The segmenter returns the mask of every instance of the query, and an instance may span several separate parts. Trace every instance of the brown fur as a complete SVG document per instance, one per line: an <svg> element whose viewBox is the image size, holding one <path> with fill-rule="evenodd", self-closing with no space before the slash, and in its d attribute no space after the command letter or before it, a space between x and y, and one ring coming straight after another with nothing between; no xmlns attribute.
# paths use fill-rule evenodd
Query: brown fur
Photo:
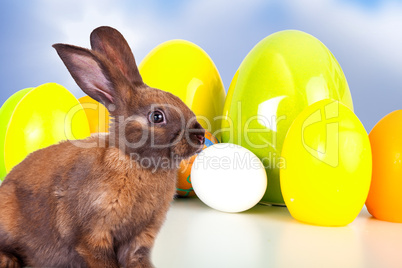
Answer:
<svg viewBox="0 0 402 268"><path fill-rule="evenodd" d="M56 49L79 86L89 95L104 103L114 117L109 135L96 135L81 141L66 141L32 153L9 173L0 188L0 259L0 267L40 266L60 267L151 267L150 254L155 238L162 225L175 191L177 163L202 149L203 142L199 136L205 134L194 115L181 100L169 93L151 88L143 84L130 49L121 34L109 27L100 27L91 34L91 44L96 51L65 45L55 45ZM166 123L158 125L148 121L149 108L156 103L166 115ZM143 133L153 133L154 141L148 138L140 148L129 145L138 141ZM145 167L140 162L145 158L156 161ZM168 159L169 164L166 168L155 163ZM154 144L168 146L160 148ZM185 126L181 125L180 120L184 120Z"/></svg>

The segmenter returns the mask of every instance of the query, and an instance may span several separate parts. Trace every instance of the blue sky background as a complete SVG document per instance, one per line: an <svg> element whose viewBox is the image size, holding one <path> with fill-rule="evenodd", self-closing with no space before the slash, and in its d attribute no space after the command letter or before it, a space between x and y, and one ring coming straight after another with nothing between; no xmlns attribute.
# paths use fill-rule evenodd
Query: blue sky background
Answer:
<svg viewBox="0 0 402 268"><path fill-rule="evenodd" d="M74 0L66 1L44 0L0 0L0 105L15 92L26 87L36 86L48 82L55 82L63 85L79 98L84 95L72 79L51 45L60 42L89 47L89 34L95 28L102 25L110 25L120 30L129 42L139 63L152 48L165 41L178 38L191 41L202 47L214 61L221 75L226 91L235 72L245 56L263 38L277 31L288 29L297 29L312 34L323 42L332 52L342 66L350 87L356 112L368 131L384 116L393 110L402 109L402 0L353 0L243 0L176 0L170 1L156 0L146 1Z"/></svg>

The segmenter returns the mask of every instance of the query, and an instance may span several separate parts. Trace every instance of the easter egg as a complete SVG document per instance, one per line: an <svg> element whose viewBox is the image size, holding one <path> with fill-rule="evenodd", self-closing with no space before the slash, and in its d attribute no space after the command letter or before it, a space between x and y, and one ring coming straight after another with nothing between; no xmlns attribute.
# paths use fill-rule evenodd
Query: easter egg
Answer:
<svg viewBox="0 0 402 268"><path fill-rule="evenodd" d="M38 149L43 148L67 139L79 139L88 137L90 135L88 123L84 110L76 98L70 92L60 85L53 83L48 83L34 88L28 88L17 92L8 99L3 105L0 110L0 178L3 179L12 168L19 163L30 153Z"/></svg>
<svg viewBox="0 0 402 268"><path fill-rule="evenodd" d="M216 117L221 117L226 94L218 71L208 54L195 44L184 40L172 40L161 44L154 48L143 60L138 67L144 82L148 85L171 93L179 97L195 114L201 125L219 139L220 135L221 119Z"/></svg>
<svg viewBox="0 0 402 268"><path fill-rule="evenodd" d="M195 195L191 182L191 168L194 161L197 155L193 155L191 158L181 161L180 166L178 170L177 187L177 193L179 196L186 197L194 196ZM216 137L213 136L210 132L206 131L205 134L205 138L204 149L214 144L220 143L219 142Z"/></svg>
<svg viewBox="0 0 402 268"><path fill-rule="evenodd" d="M291 125L284 141L281 158L280 183L285 203L293 217L299 221L315 225L328 226L345 226L354 220L361 210L366 200L370 186L372 167L371 149L368 136L361 122L349 108L337 101L328 99L314 103L299 114Z"/></svg>
<svg viewBox="0 0 402 268"><path fill-rule="evenodd" d="M308 106L323 99L332 98L340 101L348 107L353 110L352 99L346 79L340 66L329 50L316 38L303 32L294 30L287 30L272 34L261 41L254 47L244 59L231 83L225 103L223 114L224 119L222 123L222 142L231 142L242 146L248 149L258 156L266 168L268 180L268 186L267 191L262 200L263 203L283 204L284 200L281 193L279 179L279 161L285 136L292 122L301 111Z"/></svg>
<svg viewBox="0 0 402 268"><path fill-rule="evenodd" d="M366 203L367 208L370 214L376 218L382 220L402 223L402 110L397 110L387 115L378 122L370 132L369 137L371 144L373 156L373 169L372 180L368 197Z"/></svg>
<svg viewBox="0 0 402 268"><path fill-rule="evenodd" d="M85 112L88 120L90 131L92 133L104 132L108 132L110 119L108 110L106 109L104 105L95 100L88 96L85 96L78 99L84 109Z"/></svg>
<svg viewBox="0 0 402 268"><path fill-rule="evenodd" d="M249 209L256 205L264 195L267 185L266 173L262 163L252 152L245 148L238 145L226 143L227 144L220 143L211 146L202 151L195 159L191 170L192 184L195 192L199 199L212 208L225 212L241 212Z"/></svg>
<svg viewBox="0 0 402 268"><path fill-rule="evenodd" d="M188 159L184 160L181 161L180 166L178 170L177 177L177 183L176 192L178 196L184 197L188 197L195 196L191 181L191 168L196 157L196 154Z"/></svg>

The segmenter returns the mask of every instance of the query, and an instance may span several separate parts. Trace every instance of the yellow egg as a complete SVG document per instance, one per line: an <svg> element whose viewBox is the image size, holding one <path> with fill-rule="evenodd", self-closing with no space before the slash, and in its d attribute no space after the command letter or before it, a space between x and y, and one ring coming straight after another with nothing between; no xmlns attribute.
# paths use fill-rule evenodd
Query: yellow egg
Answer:
<svg viewBox="0 0 402 268"><path fill-rule="evenodd" d="M19 91L10 97L3 105L0 110L0 178L3 179L10 170L24 159L31 152L68 139L80 139L88 137L90 135L88 123L84 110L76 98L66 88L54 83L49 83L33 88L29 88Z"/></svg>
<svg viewBox="0 0 402 268"><path fill-rule="evenodd" d="M88 96L84 96L79 99L79 101L83 107L87 117L91 133L105 132L109 132L109 124L110 118L108 110L106 109L104 105L95 100Z"/></svg>
<svg viewBox="0 0 402 268"><path fill-rule="evenodd" d="M284 141L281 157L280 184L285 203L293 217L298 220L307 223L325 226L344 226L353 221L361 210L366 200L370 187L372 167L372 158L369 138L362 124L350 109L338 101L327 99L315 103L305 109L299 114L291 125Z"/></svg>
<svg viewBox="0 0 402 268"><path fill-rule="evenodd" d="M182 40L172 40L161 44L154 48L144 59L139 66L139 70L145 83L150 86L169 92L179 97L196 115L201 125L206 129L219 138L219 134L222 112L226 94L218 70L211 59L206 52L196 45L190 42Z"/></svg>

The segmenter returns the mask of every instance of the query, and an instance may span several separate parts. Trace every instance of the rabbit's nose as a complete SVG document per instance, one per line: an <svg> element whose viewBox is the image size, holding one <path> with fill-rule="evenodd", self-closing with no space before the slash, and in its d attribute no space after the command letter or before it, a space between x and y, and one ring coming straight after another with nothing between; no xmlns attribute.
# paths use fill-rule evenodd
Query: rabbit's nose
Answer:
<svg viewBox="0 0 402 268"><path fill-rule="evenodd" d="M193 134L195 137L200 143L200 144L204 144L205 140L205 139L204 135L198 134Z"/></svg>
<svg viewBox="0 0 402 268"><path fill-rule="evenodd" d="M190 130L190 134L192 138L193 139L199 142L200 144L204 144L205 140L204 134L205 136L205 131L201 125L196 121Z"/></svg>

